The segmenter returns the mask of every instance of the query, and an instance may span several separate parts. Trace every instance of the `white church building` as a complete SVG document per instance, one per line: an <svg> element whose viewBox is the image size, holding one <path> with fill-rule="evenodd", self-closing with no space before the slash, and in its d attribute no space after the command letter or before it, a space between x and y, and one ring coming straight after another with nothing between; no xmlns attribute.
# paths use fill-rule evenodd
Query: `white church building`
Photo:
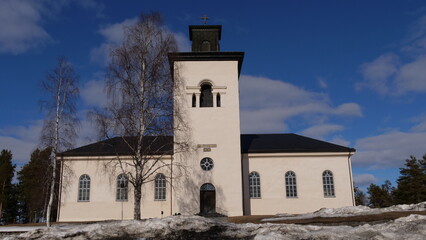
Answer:
<svg viewBox="0 0 426 240"><path fill-rule="evenodd" d="M162 150L164 154L164 161L185 163L187 173L176 178L172 169L160 170L153 176L154 180L143 185L141 212L142 218L162 217L176 214L189 215L213 215L217 214L229 216L256 215L265 215L281 213L303 213L315 211L321 208L334 208L354 205L353 185L351 163L351 156L355 153L355 149L342 146L294 134L240 134L239 78L244 52L221 52L219 46L221 35L221 25L195 25L189 27L190 40L192 41L192 52L169 53L169 60L173 67L179 67L179 75L184 81L185 100L183 104L190 125L194 152L190 154L178 153L173 146L174 139L185 137L179 135L163 137L161 141L170 144ZM70 150L62 154L61 161L73 171L68 176L64 170L61 175L58 217L57 221L90 221L133 218L133 189L126 182L126 177L119 173L112 174L105 171L102 163L115 160L117 149L122 158L126 158L126 147L121 136Z"/></svg>

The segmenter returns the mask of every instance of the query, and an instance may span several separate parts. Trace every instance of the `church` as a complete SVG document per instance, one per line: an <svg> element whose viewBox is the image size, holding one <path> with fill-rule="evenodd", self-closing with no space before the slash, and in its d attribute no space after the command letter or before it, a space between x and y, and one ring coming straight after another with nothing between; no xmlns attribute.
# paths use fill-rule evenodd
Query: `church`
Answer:
<svg viewBox="0 0 426 240"><path fill-rule="evenodd" d="M321 208L334 208L355 205L351 163L351 156L355 153L355 149L342 146L294 134L241 134L240 129L239 96L239 78L244 56L244 52L220 52L221 25L191 25L189 29L189 36L192 43L192 52L169 53L169 60L172 69L179 68L179 75L184 81L184 101L180 102L191 127L191 136L194 150L190 154L177 151L174 142L186 137L177 133L172 136L163 136L160 144L152 144L157 151L162 153L162 161L171 163L170 166L177 164L185 165L185 174L176 174L176 168L159 169L142 188L141 211L141 218L165 217L178 214L187 215L225 216L266 215L285 213L295 214L315 211ZM105 171L102 163L114 160L118 155L130 159L124 141L132 141L131 137L126 138L116 137L63 152L59 160L72 171L61 170L58 221L93 221L118 219L132 219L134 205L133 190L123 173ZM146 136L143 141L154 142L154 136Z"/></svg>

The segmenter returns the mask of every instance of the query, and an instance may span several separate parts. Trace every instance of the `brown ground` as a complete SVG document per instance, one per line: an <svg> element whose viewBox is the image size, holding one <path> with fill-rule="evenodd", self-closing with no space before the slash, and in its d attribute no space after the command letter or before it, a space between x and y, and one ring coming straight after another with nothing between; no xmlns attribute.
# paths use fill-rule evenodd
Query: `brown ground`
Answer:
<svg viewBox="0 0 426 240"><path fill-rule="evenodd" d="M317 225L349 225L353 226L360 225L367 223L372 224L381 223L399 218L408 216L412 214L426 215L426 211L406 211L402 212L389 212L378 214L356 216L346 217L318 217L306 219L283 220L277 221L267 221L273 223L297 224L308 225L306 224ZM229 222L238 223L266 223L260 221L265 218L278 217L274 215L255 215L253 216L249 216L229 217L228 220Z"/></svg>

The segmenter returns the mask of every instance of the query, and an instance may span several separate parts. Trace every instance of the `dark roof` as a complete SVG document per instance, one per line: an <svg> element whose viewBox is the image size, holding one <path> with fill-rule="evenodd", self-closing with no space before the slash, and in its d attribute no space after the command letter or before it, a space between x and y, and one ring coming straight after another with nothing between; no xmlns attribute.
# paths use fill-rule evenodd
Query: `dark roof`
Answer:
<svg viewBox="0 0 426 240"><path fill-rule="evenodd" d="M294 134L241 134L241 153L290 153L323 152L355 152L355 149L342 146L314 139ZM65 156L103 156L126 155L132 155L132 152L126 142L127 142L134 146L136 145L136 137L116 137L110 139L98 142L70 150L62 153ZM146 136L143 138L144 154L173 154L173 136Z"/></svg>
<svg viewBox="0 0 426 240"><path fill-rule="evenodd" d="M355 152L355 149L346 147L310 138L302 136L295 134L241 134L241 153L295 153L302 152L300 153L315 152Z"/></svg>
<svg viewBox="0 0 426 240"><path fill-rule="evenodd" d="M62 153L64 157L65 156L103 156L126 155L132 155L132 152L129 146L136 146L136 137L116 137L70 150ZM173 154L173 136L144 136L142 144L143 147L142 152L145 154L157 154L161 155L166 154Z"/></svg>

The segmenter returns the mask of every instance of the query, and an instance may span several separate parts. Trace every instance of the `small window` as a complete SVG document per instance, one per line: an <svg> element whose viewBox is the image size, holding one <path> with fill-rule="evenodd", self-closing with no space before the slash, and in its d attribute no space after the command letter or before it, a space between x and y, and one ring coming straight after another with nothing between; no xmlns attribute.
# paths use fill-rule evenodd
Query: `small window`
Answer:
<svg viewBox="0 0 426 240"><path fill-rule="evenodd" d="M124 174L120 174L117 178L117 185L116 200L121 201L127 201L128 199L128 180L126 175Z"/></svg>
<svg viewBox="0 0 426 240"><path fill-rule="evenodd" d="M216 99L217 107L221 107L221 98L220 93L217 93Z"/></svg>
<svg viewBox="0 0 426 240"><path fill-rule="evenodd" d="M196 96L194 93L192 96L192 107L195 108L196 106Z"/></svg>
<svg viewBox="0 0 426 240"><path fill-rule="evenodd" d="M212 159L205 157L207 158L203 158L200 162L200 166L204 171L208 171L212 169L214 167L214 163Z"/></svg>
<svg viewBox="0 0 426 240"><path fill-rule="evenodd" d="M155 200L166 200L166 180L165 175L164 175L160 173L156 175L155 180Z"/></svg>
<svg viewBox="0 0 426 240"><path fill-rule="evenodd" d="M327 170L325 171L324 171L322 175L323 181L323 185L324 197L335 197L334 183L333 174L331 171Z"/></svg>
<svg viewBox="0 0 426 240"><path fill-rule="evenodd" d="M251 172L249 175L249 190L250 198L261 198L261 192L260 181L260 177L258 173L256 172Z"/></svg>
<svg viewBox="0 0 426 240"><path fill-rule="evenodd" d="M297 197L296 177L295 173L292 171L288 171L285 175L285 181L286 193L286 197L290 198L294 198Z"/></svg>
<svg viewBox="0 0 426 240"><path fill-rule="evenodd" d="M206 83L201 86L200 101L200 107L213 107L213 101L212 86L209 84Z"/></svg>
<svg viewBox="0 0 426 240"><path fill-rule="evenodd" d="M84 174L80 176L79 181L78 201L90 201L90 179L89 175L85 174Z"/></svg>

